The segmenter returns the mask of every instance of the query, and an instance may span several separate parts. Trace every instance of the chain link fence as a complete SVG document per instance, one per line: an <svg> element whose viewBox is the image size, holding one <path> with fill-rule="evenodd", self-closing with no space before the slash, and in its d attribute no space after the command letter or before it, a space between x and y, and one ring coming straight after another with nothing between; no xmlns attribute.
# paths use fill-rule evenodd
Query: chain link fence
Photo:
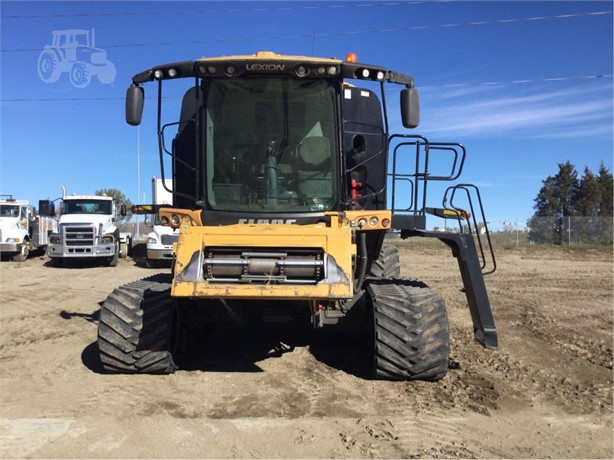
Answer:
<svg viewBox="0 0 614 460"><path fill-rule="evenodd" d="M527 223L510 221L492 232L493 244L524 245L546 244L565 245L601 245L612 244L614 239L614 219L610 217L532 217Z"/></svg>

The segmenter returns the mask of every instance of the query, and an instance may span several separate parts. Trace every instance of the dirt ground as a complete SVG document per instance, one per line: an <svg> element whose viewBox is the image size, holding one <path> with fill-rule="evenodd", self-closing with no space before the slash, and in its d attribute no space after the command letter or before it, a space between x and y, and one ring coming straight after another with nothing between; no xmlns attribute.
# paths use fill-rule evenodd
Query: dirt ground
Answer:
<svg viewBox="0 0 614 460"><path fill-rule="evenodd" d="M548 458L613 458L613 263L611 251L581 250L499 249L497 272L486 279L499 333L499 351L488 351L473 341L470 317L455 260L443 245L418 246L410 243L400 249L404 275L421 278L444 297L449 311L453 367L442 381L436 383L375 381L366 377L368 364L360 353L362 337L350 332L320 334L290 327L249 332L227 328L214 333L192 356L190 368L168 376L106 374L102 370L96 345L97 321L101 304L114 287L165 270L144 268L128 257L113 268L88 265L69 268L51 268L46 257L35 257L23 263L0 262L0 457L5 458Z"/></svg>

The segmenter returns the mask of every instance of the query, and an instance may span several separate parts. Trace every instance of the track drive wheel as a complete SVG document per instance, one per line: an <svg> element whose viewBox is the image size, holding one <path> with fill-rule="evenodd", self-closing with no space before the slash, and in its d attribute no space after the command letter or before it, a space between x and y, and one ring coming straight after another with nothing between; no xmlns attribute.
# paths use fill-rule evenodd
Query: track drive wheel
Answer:
<svg viewBox="0 0 614 460"><path fill-rule="evenodd" d="M159 274L121 286L113 291L106 299L101 309L98 331L98 345L103 366L107 371L130 373L150 373L165 374L172 373L177 369L172 354L172 349L175 309L170 293L172 277L167 274Z"/></svg>
<svg viewBox="0 0 614 460"><path fill-rule="evenodd" d="M377 259L372 262L370 272L371 276L383 278L392 278L401 276L400 267L400 261L398 249L395 245L389 244L384 244Z"/></svg>
<svg viewBox="0 0 614 460"><path fill-rule="evenodd" d="M394 380L438 380L444 377L447 371L449 358L449 332L447 314L443 300L422 282L415 280L396 278L394 279L369 279L366 284L369 309L372 313L374 373L376 377Z"/></svg>

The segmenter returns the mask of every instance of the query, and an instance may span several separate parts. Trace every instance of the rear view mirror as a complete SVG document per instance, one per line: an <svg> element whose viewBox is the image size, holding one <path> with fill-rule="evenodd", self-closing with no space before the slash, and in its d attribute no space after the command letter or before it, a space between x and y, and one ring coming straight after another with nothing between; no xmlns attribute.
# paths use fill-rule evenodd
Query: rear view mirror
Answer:
<svg viewBox="0 0 614 460"><path fill-rule="evenodd" d="M419 125L420 117L420 108L418 91L414 87L402 89L400 98L402 120L404 128L415 128Z"/></svg>
<svg viewBox="0 0 614 460"><path fill-rule="evenodd" d="M38 207L39 215L44 216L53 216L55 213L53 208L53 203L49 200L39 200L39 205Z"/></svg>
<svg viewBox="0 0 614 460"><path fill-rule="evenodd" d="M126 95L126 102L125 109L126 121L129 125L136 126L140 125L142 117L144 101L144 91L140 86L133 85L128 88Z"/></svg>

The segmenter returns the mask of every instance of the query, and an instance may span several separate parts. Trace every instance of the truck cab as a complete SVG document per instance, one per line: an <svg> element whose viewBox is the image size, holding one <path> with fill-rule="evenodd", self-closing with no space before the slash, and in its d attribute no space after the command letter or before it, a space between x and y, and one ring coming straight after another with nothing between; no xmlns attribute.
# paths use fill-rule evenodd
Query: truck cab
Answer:
<svg viewBox="0 0 614 460"><path fill-rule="evenodd" d="M111 196L82 196L74 195L63 197L61 205L58 229L57 233L51 235L47 253L51 259L53 265L60 266L66 259L86 259L97 258L102 260L111 267L117 264L120 251L120 233L116 223L116 208Z"/></svg>
<svg viewBox="0 0 614 460"><path fill-rule="evenodd" d="M13 261L22 262L26 260L32 250L44 248L48 243L48 235L56 228L54 219L46 215L39 215L27 200L16 200L10 195L0 199L0 255L10 257ZM48 209L48 200L41 200L38 207Z"/></svg>
<svg viewBox="0 0 614 460"><path fill-rule="evenodd" d="M175 257L173 249L173 244L177 242L179 235L179 229L167 226L163 226L157 213L150 216L149 224L152 230L147 236L147 259L149 264L154 267L161 266L167 262L172 262Z"/></svg>
<svg viewBox="0 0 614 460"><path fill-rule="evenodd" d="M156 267L171 263L175 257L173 249L173 244L177 242L179 237L179 229L162 225L160 221L159 215L156 213L150 215L147 221L152 230L147 236L147 260L150 266ZM172 206L173 202L172 187L172 180L163 180L153 176L151 180L152 184L152 201L154 206Z"/></svg>

